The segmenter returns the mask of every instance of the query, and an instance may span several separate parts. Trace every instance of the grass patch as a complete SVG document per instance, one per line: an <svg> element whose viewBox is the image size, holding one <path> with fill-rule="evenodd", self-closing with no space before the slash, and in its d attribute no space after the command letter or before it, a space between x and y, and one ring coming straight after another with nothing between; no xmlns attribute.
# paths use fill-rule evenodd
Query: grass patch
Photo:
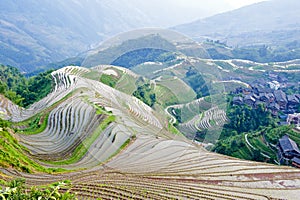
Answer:
<svg viewBox="0 0 300 200"><path fill-rule="evenodd" d="M235 149L237 150L231 155L234 157L247 160L252 160L253 158L253 154L251 150L246 144L245 137L244 139L244 134L242 135L239 136L241 137L237 137L241 139L241 143L245 145L239 145L239 147Z"/></svg>
<svg viewBox="0 0 300 200"><path fill-rule="evenodd" d="M157 84L155 88L154 86L154 91L156 95L157 103L158 103L164 107L164 108L171 105L178 104L179 102L175 94L168 88L162 85Z"/></svg>
<svg viewBox="0 0 300 200"><path fill-rule="evenodd" d="M119 77L112 75L102 74L100 78L100 82L101 82L111 87L115 88L116 85L119 80Z"/></svg>
<svg viewBox="0 0 300 200"><path fill-rule="evenodd" d="M29 120L24 121L26 122L20 123L19 122L18 126L24 126L27 128L17 130L17 133L21 134L30 135L36 134L40 133L46 129L48 121L49 115L51 113L47 113L44 115L41 113L39 113Z"/></svg>
<svg viewBox="0 0 300 200"><path fill-rule="evenodd" d="M174 125L168 122L168 131L176 135L180 135L184 136L178 129L174 127Z"/></svg>
<svg viewBox="0 0 300 200"><path fill-rule="evenodd" d="M233 66L230 64L226 62L222 61L215 61L215 65L216 64L226 70L228 70L232 71L233 70Z"/></svg>
<svg viewBox="0 0 300 200"><path fill-rule="evenodd" d="M244 148L240 148L237 152L236 150L232 155L234 157L247 160L252 160L252 154L250 150L246 147L242 147Z"/></svg>
<svg viewBox="0 0 300 200"><path fill-rule="evenodd" d="M259 137L255 137L250 139L251 138L248 138L249 142L256 148L260 150L264 153L269 155L270 156L274 158L276 158L276 154L264 143L263 144L262 139L260 135Z"/></svg>
<svg viewBox="0 0 300 200"><path fill-rule="evenodd" d="M13 168L19 171L30 173L37 172L35 171L41 172L52 173L57 172L61 172L65 171L65 170L58 168L46 168L37 163L29 158L25 153L26 149L20 145L19 144L17 140L6 130L2 130L1 132L0 130L0 166L6 168L12 167Z"/></svg>
<svg viewBox="0 0 300 200"><path fill-rule="evenodd" d="M155 63L151 64L147 64L143 63L143 64L135 66L131 68L132 71L143 76L146 76L147 78L151 78L151 75L152 77L155 71L163 69L169 67L167 66L168 65Z"/></svg>
<svg viewBox="0 0 300 200"><path fill-rule="evenodd" d="M210 119L209 122L210 125L212 126L216 126L216 123L214 119Z"/></svg>
<svg viewBox="0 0 300 200"><path fill-rule="evenodd" d="M89 102L92 106L93 105L96 110L96 114L101 115L99 114L103 114L107 115L112 116L112 112L110 111L106 111L104 107L100 105Z"/></svg>
<svg viewBox="0 0 300 200"><path fill-rule="evenodd" d="M196 94L192 88L183 81L180 79L172 77L169 78L163 77L161 81L159 81L159 85L164 86L164 87L169 89L169 91L171 91L172 96L175 96L178 101L178 103L187 103L192 101L196 98Z"/></svg>
<svg viewBox="0 0 300 200"><path fill-rule="evenodd" d="M137 89L136 82L138 78L132 76L128 74L123 74L121 78L120 77L115 87L118 90L127 94L132 95L133 92Z"/></svg>
<svg viewBox="0 0 300 200"><path fill-rule="evenodd" d="M68 181L57 182L49 185L43 186L34 186L29 189L29 187L25 185L25 179L18 178L4 184L6 186L5 190L1 191L0 194L1 199L6 200L4 199L10 200L15 199L13 200L26 199L39 199L39 200L43 199L68 200L75 200L77 199L75 195L70 193L71 183ZM61 189L63 188L68 191L64 192L61 192L60 189Z"/></svg>
<svg viewBox="0 0 300 200"><path fill-rule="evenodd" d="M89 79L98 81L100 76L101 76L101 73L97 71L93 70L93 71L88 72L82 75L82 77Z"/></svg>

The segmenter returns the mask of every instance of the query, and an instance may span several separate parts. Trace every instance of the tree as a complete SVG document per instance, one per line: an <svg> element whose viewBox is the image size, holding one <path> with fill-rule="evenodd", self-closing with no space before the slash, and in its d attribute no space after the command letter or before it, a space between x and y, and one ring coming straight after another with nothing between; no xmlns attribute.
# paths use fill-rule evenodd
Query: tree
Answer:
<svg viewBox="0 0 300 200"><path fill-rule="evenodd" d="M10 66L6 66L0 65L0 93L2 94L18 105L26 107L41 99L51 92L52 88L52 79L51 72L54 70L51 70L41 73L36 76L31 77L27 79L20 73L18 69Z"/></svg>
<svg viewBox="0 0 300 200"><path fill-rule="evenodd" d="M261 151L258 149L254 149L253 152L253 160L258 161L264 161L264 159L261 154Z"/></svg>
<svg viewBox="0 0 300 200"><path fill-rule="evenodd" d="M151 107L155 104L156 100L156 96L149 83L145 84L140 86L138 86L137 90L132 95L136 97Z"/></svg>

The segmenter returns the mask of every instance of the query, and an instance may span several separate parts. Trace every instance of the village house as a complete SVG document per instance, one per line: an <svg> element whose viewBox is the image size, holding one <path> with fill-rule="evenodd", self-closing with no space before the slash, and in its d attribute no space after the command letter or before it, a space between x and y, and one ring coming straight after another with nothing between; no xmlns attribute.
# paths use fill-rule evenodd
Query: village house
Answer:
<svg viewBox="0 0 300 200"><path fill-rule="evenodd" d="M248 96L247 94L244 98L244 103L248 105L253 107L256 101L256 100L250 93Z"/></svg>
<svg viewBox="0 0 300 200"><path fill-rule="evenodd" d="M280 107L280 109L285 110L287 108L287 104L288 102L286 94L281 90L275 90L274 93L275 99L277 104L278 103Z"/></svg>
<svg viewBox="0 0 300 200"><path fill-rule="evenodd" d="M242 105L243 103L243 98L239 96L235 96L234 98L233 96L233 105Z"/></svg>
<svg viewBox="0 0 300 200"><path fill-rule="evenodd" d="M271 111L272 115L277 115L279 110L280 110L280 108L279 104L278 104L274 102L270 103L272 104L269 104L267 108Z"/></svg>
<svg viewBox="0 0 300 200"><path fill-rule="evenodd" d="M277 81L271 81L273 82L268 82L268 84L271 89L278 90L280 87L280 83Z"/></svg>
<svg viewBox="0 0 300 200"><path fill-rule="evenodd" d="M299 104L299 100L295 94L291 94L293 95L287 95L288 105L288 109L296 109Z"/></svg>
<svg viewBox="0 0 300 200"><path fill-rule="evenodd" d="M278 151L279 161L281 164L287 164L294 158L300 158L300 151L296 143L291 139L290 139L288 135L284 135L283 137L279 139L278 147Z"/></svg>
<svg viewBox="0 0 300 200"><path fill-rule="evenodd" d="M270 98L268 94L266 93L260 93L259 96L259 100L263 102L268 103L270 102Z"/></svg>

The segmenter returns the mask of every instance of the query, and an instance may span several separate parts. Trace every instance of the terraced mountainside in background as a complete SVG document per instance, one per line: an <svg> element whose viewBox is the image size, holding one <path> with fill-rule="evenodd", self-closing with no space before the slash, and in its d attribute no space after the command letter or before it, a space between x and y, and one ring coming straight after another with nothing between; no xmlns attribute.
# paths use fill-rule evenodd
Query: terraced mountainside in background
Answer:
<svg viewBox="0 0 300 200"><path fill-rule="evenodd" d="M132 67L135 65L152 60L163 59L160 61L167 61L161 54L169 52L170 53L174 53L179 52L185 55L203 58L209 58L208 54L204 48L191 39L184 36L176 32L165 29L153 28L145 28L131 31L120 34L102 43L98 47L87 52L85 57L81 63L82 66L92 67L101 64L117 64L130 69L130 62ZM131 63L133 59L136 62ZM152 49L152 53L148 51Z"/></svg>
<svg viewBox="0 0 300 200"><path fill-rule="evenodd" d="M295 111L286 110L272 117L268 105L263 105L261 111L253 107L240 109L232 108L232 95L239 89L249 93L252 87L260 86L262 91L271 91L270 84L280 83L280 89L289 94L300 93L298 84L300 80L298 75L300 67L299 60L292 60L285 62L275 62L261 63L247 60L235 59L207 59L209 52L205 52L203 45L169 31L159 31L155 35L151 29L147 30L139 30L118 36L89 54L83 63L88 65L107 64L116 64L129 69L143 77L129 81L127 76L128 85L127 94L133 94L162 114L166 112L170 118L169 123L170 129L174 126L188 138L194 141L201 142L207 148L228 155L243 159L274 163L278 163L277 150L278 139L285 133L290 135L300 146L298 134L292 131L292 127L278 127L278 124L287 124L282 118L282 116ZM101 81L117 89L119 80L123 80L122 76L110 74L101 77ZM245 117L244 112L253 113ZM233 148L234 144L240 146ZM257 101L258 105L263 101ZM121 90L125 91L123 85ZM245 142L249 139L250 143Z"/></svg>
<svg viewBox="0 0 300 200"><path fill-rule="evenodd" d="M44 185L49 183L67 179L72 181L71 192L77 192L80 198L126 199L130 198L139 199L208 199L293 199L300 194L300 170L292 168L236 159L209 152L179 134L171 133L167 114L163 111L155 110L129 94L136 89L135 83L140 80L138 75L127 69L112 66L102 65L90 69L79 67L69 66L53 72L52 76L55 83L55 89L46 97L35 103L27 109L20 108L1 95L1 114L3 119L9 119L8 128L1 128L1 134L8 132L21 144L13 147L1 145L0 149L16 149L31 160L46 168L55 168L59 167L64 169L54 170L50 173L39 167L32 167L27 174L25 169L13 166L7 167L1 166L0 179L7 180L19 177L25 178L27 186L34 185ZM119 77L120 81L108 80L114 84L114 88L100 82L103 75L107 78L111 76ZM20 161L19 165L34 166L26 159ZM33 123L41 125L38 129L30 129ZM158 79L157 83L166 79ZM181 79L171 78L170 81ZM54 171L65 171L59 173Z"/></svg>

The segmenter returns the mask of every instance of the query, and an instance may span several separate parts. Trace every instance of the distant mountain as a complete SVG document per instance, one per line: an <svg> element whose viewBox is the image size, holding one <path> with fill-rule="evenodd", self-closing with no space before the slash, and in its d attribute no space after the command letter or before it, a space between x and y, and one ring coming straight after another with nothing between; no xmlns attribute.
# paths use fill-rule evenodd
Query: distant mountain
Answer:
<svg viewBox="0 0 300 200"><path fill-rule="evenodd" d="M153 25L150 17L146 15L134 6L134 3L126 0L99 0L92 1L66 0L62 1L56 0L48 0L38 1L30 0L18 1L0 1L0 63L12 65L17 67L26 72L34 70L36 66L44 65L52 62L56 62L76 55L80 52L88 50L91 44L97 43L111 35L139 27L149 26Z"/></svg>
<svg viewBox="0 0 300 200"><path fill-rule="evenodd" d="M182 53L189 56L204 58L209 58L209 55L201 45L196 45L194 41L176 32L170 30L145 28L145 29L136 30L121 34L103 43L98 47L87 52L80 66L91 67L103 64L111 64L129 68L144 62L154 62L172 59L172 54L176 52L178 53Z"/></svg>
<svg viewBox="0 0 300 200"><path fill-rule="evenodd" d="M85 57L84 53L80 57L76 56L81 52L87 52L102 41L118 33L142 27L165 26L170 18L163 11L159 12L155 6L151 7L149 2L145 4L138 0L66 0L62 1L56 0L45 0L41 1L27 0L21 1L14 0L10 1L0 1L0 64L16 66L23 72L31 73L41 66L47 66L53 62L55 66L64 66L64 64L80 64ZM300 34L299 3L295 0L274 0L253 5L188 24L175 27L173 28L194 38L221 40L232 46L237 45L241 46L252 44L281 44L290 52L300 49ZM212 58L235 58L230 55L220 55L213 50ZM165 2L158 6L171 10L174 6L167 7ZM74 60L68 58L77 57ZM294 56L283 56L289 58ZM249 57L240 57L247 59Z"/></svg>
<svg viewBox="0 0 300 200"><path fill-rule="evenodd" d="M187 24L180 25L173 28L178 31L186 34L198 40L204 40L208 38L210 39L219 40L233 46L259 45L263 44L270 45L286 45L300 47L300 19L299 15L300 11L300 3L296 0L271 0L269 1L261 2L232 11L220 14L207 18L203 19Z"/></svg>

